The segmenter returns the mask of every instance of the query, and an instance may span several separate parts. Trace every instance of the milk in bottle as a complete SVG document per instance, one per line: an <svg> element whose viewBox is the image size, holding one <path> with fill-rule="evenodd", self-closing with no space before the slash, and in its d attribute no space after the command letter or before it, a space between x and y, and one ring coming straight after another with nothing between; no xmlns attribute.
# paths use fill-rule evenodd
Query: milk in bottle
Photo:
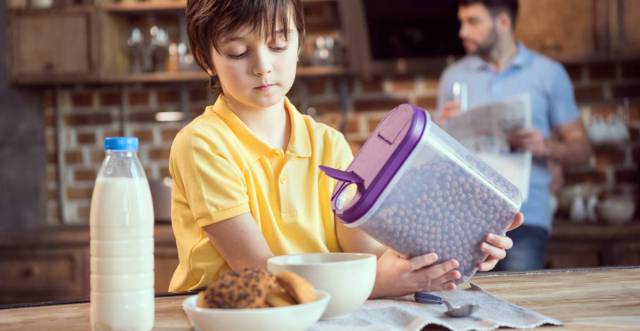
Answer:
<svg viewBox="0 0 640 331"><path fill-rule="evenodd" d="M138 139L134 137L105 138L106 155L97 177L91 201L90 220L90 237L91 273L90 278L91 294L90 312L91 330L111 330L147 331L153 329L154 315L153 223L154 219L150 190L142 167L137 157Z"/></svg>

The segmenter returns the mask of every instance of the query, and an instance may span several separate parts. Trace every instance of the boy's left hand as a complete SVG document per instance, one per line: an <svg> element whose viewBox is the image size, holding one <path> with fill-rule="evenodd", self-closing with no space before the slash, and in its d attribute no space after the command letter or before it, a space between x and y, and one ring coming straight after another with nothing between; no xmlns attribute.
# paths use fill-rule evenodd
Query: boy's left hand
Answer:
<svg viewBox="0 0 640 331"><path fill-rule="evenodd" d="M494 234L488 234L485 242L481 243L481 250L489 256L479 265L479 271L488 271L493 269L500 260L505 258L507 253L505 252L509 249L512 248L513 244L512 240L508 237ZM524 218L522 213L517 213L512 223L507 230L508 231L514 230L523 224Z"/></svg>

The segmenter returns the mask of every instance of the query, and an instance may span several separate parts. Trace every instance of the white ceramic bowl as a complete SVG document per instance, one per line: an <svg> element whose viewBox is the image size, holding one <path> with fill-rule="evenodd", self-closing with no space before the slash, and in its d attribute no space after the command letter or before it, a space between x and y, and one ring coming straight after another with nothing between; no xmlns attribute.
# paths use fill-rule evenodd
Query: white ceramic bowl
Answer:
<svg viewBox="0 0 640 331"><path fill-rule="evenodd" d="M326 291L331 295L331 299L322 319L328 319L346 315L360 307L368 298L374 286L376 270L376 256L369 254L345 253L313 253L311 254L287 255L272 257L267 262L267 269L276 274L283 271L295 272L307 280L316 288Z"/></svg>
<svg viewBox="0 0 640 331"><path fill-rule="evenodd" d="M184 300L182 306L192 325L196 331L241 331L252 330L275 331L287 330L298 331L307 330L318 321L328 304L331 295L323 291L317 290L318 298L313 302L282 307L241 309L223 309L201 308L196 306L197 295L191 296Z"/></svg>
<svg viewBox="0 0 640 331"><path fill-rule="evenodd" d="M617 196L606 197L603 201L600 201L596 207L598 215L607 222L613 224L623 224L631 220L635 211L635 203L631 197Z"/></svg>

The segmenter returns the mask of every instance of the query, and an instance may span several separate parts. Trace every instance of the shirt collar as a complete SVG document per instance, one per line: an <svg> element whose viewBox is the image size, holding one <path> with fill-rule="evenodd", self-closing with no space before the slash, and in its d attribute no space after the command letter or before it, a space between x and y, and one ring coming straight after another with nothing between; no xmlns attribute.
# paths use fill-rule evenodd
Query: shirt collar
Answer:
<svg viewBox="0 0 640 331"><path fill-rule="evenodd" d="M292 103L290 103L289 99L285 97L285 108L289 113L291 125L291 134L289 144L287 148L288 151L299 157L311 157L311 146L309 134L306 123L303 116Z"/></svg>
<svg viewBox="0 0 640 331"><path fill-rule="evenodd" d="M229 108L222 95L220 95L214 104L210 109L224 121L238 137L249 153L256 158L266 155L274 150L278 149L271 146L259 137ZM286 96L284 105L290 120L291 128L291 132L289 142L287 148L287 152L299 157L311 157L311 151L310 140L303 116L289 100Z"/></svg>
<svg viewBox="0 0 640 331"><path fill-rule="evenodd" d="M522 42L517 42L517 50L516 54L509 65L503 71L510 69L511 67L518 68L525 66L530 58L531 52ZM478 56L472 56L469 63L470 67L474 70L480 71L491 70L491 65Z"/></svg>
<svg viewBox="0 0 640 331"><path fill-rule="evenodd" d="M518 67L524 67L530 58L531 54L529 50L522 42L518 42L517 47L517 52L511 63L511 66Z"/></svg>

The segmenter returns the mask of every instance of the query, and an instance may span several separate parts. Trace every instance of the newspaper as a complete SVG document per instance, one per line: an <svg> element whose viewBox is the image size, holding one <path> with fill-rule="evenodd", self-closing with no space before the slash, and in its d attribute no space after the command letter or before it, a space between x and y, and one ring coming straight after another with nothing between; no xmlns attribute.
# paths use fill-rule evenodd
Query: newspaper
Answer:
<svg viewBox="0 0 640 331"><path fill-rule="evenodd" d="M497 102L476 106L448 120L444 129L452 136L513 183L522 192L524 202L528 196L532 157L530 152L515 152L511 150L507 140L508 136L512 131L531 127L531 100L529 94L520 94Z"/></svg>
<svg viewBox="0 0 640 331"><path fill-rule="evenodd" d="M427 304L417 303L410 297L398 298L394 300L368 300L357 310L346 316L317 322L310 330L315 331L418 331L422 330L428 326L439 326L452 330L494 330L500 328L532 329L544 325L562 325L561 321L526 308L518 306L493 295L472 283L470 289L439 292L432 292L432 294L439 296L455 305L473 303L479 305L479 310L470 317L462 318L452 318L444 314L446 307L442 304Z"/></svg>

